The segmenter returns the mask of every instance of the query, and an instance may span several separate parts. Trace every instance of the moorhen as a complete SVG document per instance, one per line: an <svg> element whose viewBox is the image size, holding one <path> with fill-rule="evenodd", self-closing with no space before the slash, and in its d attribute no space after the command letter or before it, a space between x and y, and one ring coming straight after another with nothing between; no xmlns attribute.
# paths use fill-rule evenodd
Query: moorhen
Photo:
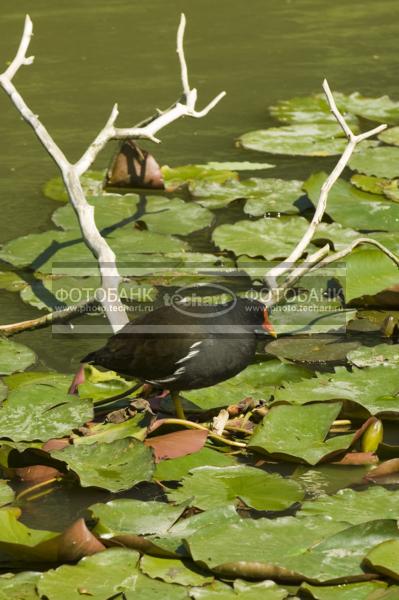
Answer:
<svg viewBox="0 0 399 600"><path fill-rule="evenodd" d="M132 376L148 383L170 390L178 418L185 418L179 395L180 391L211 386L232 377L244 369L254 359L257 337L255 332L263 329L275 338L276 335L268 317L267 307L257 300L238 297L224 304L212 305L188 305L184 303L160 307L139 317L126 325L115 335L109 339L105 346L83 358L81 363L93 363L124 375Z"/></svg>

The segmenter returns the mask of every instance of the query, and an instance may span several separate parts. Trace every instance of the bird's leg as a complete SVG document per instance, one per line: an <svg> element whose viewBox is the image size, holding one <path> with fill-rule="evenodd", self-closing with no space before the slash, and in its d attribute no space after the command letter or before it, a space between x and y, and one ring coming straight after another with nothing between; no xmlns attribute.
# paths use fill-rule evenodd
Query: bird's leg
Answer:
<svg viewBox="0 0 399 600"><path fill-rule="evenodd" d="M186 417L183 408L181 399L179 393L180 392L172 392L171 395L174 405L177 418L186 420Z"/></svg>

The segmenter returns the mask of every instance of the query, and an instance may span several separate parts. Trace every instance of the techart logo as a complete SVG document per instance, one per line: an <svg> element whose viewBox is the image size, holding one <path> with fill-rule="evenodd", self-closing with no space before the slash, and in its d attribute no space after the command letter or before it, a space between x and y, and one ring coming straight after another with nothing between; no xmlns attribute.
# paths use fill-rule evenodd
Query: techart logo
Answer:
<svg viewBox="0 0 399 600"><path fill-rule="evenodd" d="M191 285L184 286L176 290L174 294L164 299L165 304L172 306L179 312L184 315L199 318L213 318L221 316L227 313L234 308L237 302L236 295L228 288L219 284L207 284L193 286Z"/></svg>

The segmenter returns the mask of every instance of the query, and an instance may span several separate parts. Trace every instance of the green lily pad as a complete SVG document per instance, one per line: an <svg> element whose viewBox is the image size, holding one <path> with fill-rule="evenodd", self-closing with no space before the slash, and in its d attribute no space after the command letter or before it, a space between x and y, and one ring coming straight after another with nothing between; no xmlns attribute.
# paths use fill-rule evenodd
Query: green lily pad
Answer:
<svg viewBox="0 0 399 600"><path fill-rule="evenodd" d="M81 176L80 180L84 191L87 196L97 195L102 192L102 186L105 175L105 171L88 171ZM50 199L62 202L68 202L68 197L62 177L56 177L46 182L43 188L43 192L46 197Z"/></svg>
<svg viewBox="0 0 399 600"><path fill-rule="evenodd" d="M177 521L166 533L161 536L152 536L151 541L157 550L168 554L172 556L189 557L188 549L184 541L186 539L194 533L202 528L209 529L216 523L220 525L223 524L226 529L240 521L234 506L230 504L226 504L218 508L211 509Z"/></svg>
<svg viewBox="0 0 399 600"><path fill-rule="evenodd" d="M261 600L283 600L288 597L288 591L284 588L278 585L271 580L267 580L260 582L251 582L240 580L235 580L232 588L226 585L222 588L220 583L217 590L215 585L210 586L191 591L191 595L194 600Z"/></svg>
<svg viewBox="0 0 399 600"><path fill-rule="evenodd" d="M159 196L147 196L139 205L139 197L135 194L120 195L110 194L97 197L91 197L88 202L95 207L95 218L97 226L101 231L110 229L130 231L137 220L145 222L149 230L157 233L187 235L195 231L209 226L213 219L213 215L206 209L193 203L186 202L178 198L171 199ZM78 222L74 211L71 205L66 205L56 210L52 218L55 224L65 230L79 230Z"/></svg>
<svg viewBox="0 0 399 600"><path fill-rule="evenodd" d="M346 337L340 337L336 335L324 336L318 335L318 336L293 339L287 337L283 337L272 342L267 345L267 352L280 358L296 362L309 364L336 363L345 361L348 352L354 350L359 346L360 342L351 340Z"/></svg>
<svg viewBox="0 0 399 600"><path fill-rule="evenodd" d="M293 204L303 195L301 191L301 182L294 180L286 180L270 178L265 179L251 178L242 181L236 180L231 180L221 183L206 180L198 182L190 187L190 191L199 204L211 209L223 208L235 199L246 198L247 202L244 209L246 213L256 216L264 215L268 213L299 213L299 208Z"/></svg>
<svg viewBox="0 0 399 600"><path fill-rule="evenodd" d="M180 480L187 475L189 471L197 467L204 466L215 466L220 467L233 466L236 462L233 457L206 447L194 453L178 458L160 461L157 465L154 474L154 479L162 481Z"/></svg>
<svg viewBox="0 0 399 600"><path fill-rule="evenodd" d="M189 475L182 479L182 485L175 490L168 492L168 498L173 501L180 502L191 498L192 505L203 510L214 508L230 503L235 503L240 500L249 506L258 510L283 510L303 498L303 491L300 485L276 474L270 474L258 469L246 466L234 466L230 467L199 467L191 471Z"/></svg>
<svg viewBox="0 0 399 600"><path fill-rule="evenodd" d="M359 233L353 229L344 227L339 223L320 223L318 226L313 238L312 243L318 246L324 246L327 242L331 242L334 248L334 250L339 251L347 246L360 237L361 237Z"/></svg>
<svg viewBox="0 0 399 600"><path fill-rule="evenodd" d="M380 519L399 519L399 508L397 500L398 496L396 491L390 491L380 486L375 486L362 491L355 491L351 489L342 489L332 496L322 496L314 500L304 502L297 514L298 517L304 517L323 516L329 519L341 521L354 525Z"/></svg>
<svg viewBox="0 0 399 600"><path fill-rule="evenodd" d="M292 517L287 517L272 520L264 519L255 520L245 519L227 530L215 525L212 530L204 527L186 539L194 560L224 576L267 578L271 576L305 579L313 583L337 583L356 581L366 576L360 565L368 551L377 544L392 538L398 539L399 535L395 520L381 520L364 523L344 529L343 524L318 517L303 520Z"/></svg>
<svg viewBox="0 0 399 600"><path fill-rule="evenodd" d="M201 565L205 565L212 570L216 570L220 574L228 574L234 577L249 577L259 579L264 579L281 575L276 567L287 568L296 556L300 556L322 540L340 531L346 526L342 523L335 522L322 518L307 518L305 522L294 517L281 517L276 519L240 519L233 525L229 527L215 522L198 530L187 536L186 541L194 561Z"/></svg>
<svg viewBox="0 0 399 600"><path fill-rule="evenodd" d="M263 170L273 168L276 166L269 163L261 163L245 161L225 162L221 162L209 161L205 166L217 170L248 171Z"/></svg>
<svg viewBox="0 0 399 600"><path fill-rule="evenodd" d="M39 279L34 283L25 287L20 293L21 299L26 303L40 310L46 310L50 312L57 310L61 310L67 306L75 305L93 298L98 287L100 287L100 277L49 277L47 278Z"/></svg>
<svg viewBox="0 0 399 600"><path fill-rule="evenodd" d="M347 272L345 291L345 297L347 302L357 298L372 296L392 286L397 285L399 278L399 267L387 256L377 249L369 249L363 248L353 252L346 258Z"/></svg>
<svg viewBox="0 0 399 600"><path fill-rule="evenodd" d="M74 275L97 275L98 271L96 262L77 231L61 231L53 230L47 232L23 236L5 244L0 252L0 258L18 267L29 267L43 273L51 273L55 262L58 274L62 273L62 264L64 265L66 274L70 274L72 267L76 265ZM184 242L173 237L148 231L140 231L133 228L129 231L112 232L107 236L107 240L120 261L131 261L132 254L155 252L174 252L184 249L186 246ZM147 260L144 255L141 260Z"/></svg>
<svg viewBox="0 0 399 600"><path fill-rule="evenodd" d="M367 555L365 561L368 567L372 569L373 571L392 578L397 581L399 580L399 539L392 539L376 545Z"/></svg>
<svg viewBox="0 0 399 600"><path fill-rule="evenodd" d="M128 591L124 592L123 600L191 600L191 596L189 594L189 589L180 585L166 583L162 581L150 578L139 572L135 579L134 585Z"/></svg>
<svg viewBox="0 0 399 600"><path fill-rule="evenodd" d="M240 373L232 378L217 385L206 388L184 392L184 397L191 403L204 410L208 410L226 406L240 402L244 397L251 397L255 400L268 400L271 396L276 388L281 385L284 381L295 381L312 376L312 374L304 368L297 366L284 363L278 360L271 360L263 362L252 364Z"/></svg>
<svg viewBox="0 0 399 600"><path fill-rule="evenodd" d="M33 572L27 571L15 574L9 573L0 576L0 600L40 600L36 590L36 586L41 573L39 572Z"/></svg>
<svg viewBox="0 0 399 600"><path fill-rule="evenodd" d="M81 600L85 595L94 600L107 600L126 591L134 589L137 576L137 567L139 555L136 551L120 548L112 548L91 556L85 557L77 565L63 565L55 569L50 570L42 574L38 583L38 589L40 597L44 596L49 600Z"/></svg>
<svg viewBox="0 0 399 600"><path fill-rule="evenodd" d="M0 510L0 549L20 561L54 561L57 557L57 548L54 539L60 535L54 532L29 528L18 520L18 513L13 509L4 508Z"/></svg>
<svg viewBox="0 0 399 600"><path fill-rule="evenodd" d="M16 372L25 370L25 369L33 364L36 360L36 355L31 349L26 346L16 342L0 337L0 375L9 375Z"/></svg>
<svg viewBox="0 0 399 600"><path fill-rule="evenodd" d="M4 401L0 409L0 437L10 439L14 441L24 441L37 440L46 441L52 438L62 437L70 433L72 429L80 426L92 418L93 414L92 404L86 400L68 394L68 381L53 383L44 380L42 383L34 383L20 386L11 391L6 401Z"/></svg>
<svg viewBox="0 0 399 600"><path fill-rule="evenodd" d="M58 386L59 385L66 390L70 384L73 377L73 375L67 375L51 371L44 372L38 371L30 371L28 372L16 373L3 378L9 390L13 390L21 386L29 385L33 383L37 384L42 383L47 383L50 385Z"/></svg>
<svg viewBox="0 0 399 600"><path fill-rule="evenodd" d="M85 365L84 373L85 377L85 381L78 386L78 393L81 398L88 398L92 399L94 403L119 394L133 387L135 381L128 381L113 371L101 371L97 369L92 365Z"/></svg>
<svg viewBox="0 0 399 600"><path fill-rule="evenodd" d="M307 583L303 583L299 589L309 593L313 599L318 600L373 600L371 599L380 600L384 597L380 595L387 587L387 583L380 581L371 581L367 582L354 583L331 586L313 586Z"/></svg>
<svg viewBox="0 0 399 600"><path fill-rule="evenodd" d="M116 536L125 534L144 535L156 534L161 535L166 534L171 527L181 516L187 505L183 504L176 506L162 502L152 501L144 501L129 499L116 499L105 504L101 503L95 504L90 507L93 517L98 520L94 530L95 534L104 539L109 539Z"/></svg>
<svg viewBox="0 0 399 600"><path fill-rule="evenodd" d="M134 438L141 441L145 439L150 421L150 417L149 413L143 413L139 412L134 416L126 420L119 423L99 423L91 427L89 435L73 437L74 445L91 445L97 443L110 443L114 441L129 438Z"/></svg>
<svg viewBox="0 0 399 600"><path fill-rule="evenodd" d="M9 487L9 486L5 480L0 479L0 507L9 504L14 501L15 494L11 487Z"/></svg>
<svg viewBox="0 0 399 600"><path fill-rule="evenodd" d="M359 92L355 92L349 95L334 92L334 97L339 107L344 109L353 114L378 123L383 123L394 124L399 123L399 103L385 95L377 98L364 97Z"/></svg>
<svg viewBox="0 0 399 600"><path fill-rule="evenodd" d="M389 179L366 175L360 174L356 174L351 177L350 182L357 188L363 191L371 193L380 195L384 195L384 191L387 186L388 188L394 184L396 185L397 180L393 180Z"/></svg>
<svg viewBox="0 0 399 600"><path fill-rule="evenodd" d="M253 450L266 453L275 457L289 459L293 458L314 465L327 456L334 453L347 449L353 441L353 434L338 436L326 439L332 423L338 415L342 406L341 402L328 404L316 403L303 407L283 405L272 407L263 420L256 428L248 443L248 447Z"/></svg>
<svg viewBox="0 0 399 600"><path fill-rule="evenodd" d="M315 95L311 96L295 97L288 100L283 100L278 102L269 108L270 114L279 121L284 124L307 124L311 123L336 124L336 119L332 113L325 97L321 95ZM347 113L345 119L347 123L356 128L358 121L354 115Z"/></svg>
<svg viewBox="0 0 399 600"><path fill-rule="evenodd" d="M295 202L303 195L302 188L303 182L296 180L270 179L263 179L263 185L258 187L260 187L259 194L252 193L249 197L244 207L244 212L253 216L263 216L269 213L296 213L300 212L299 206L295 206Z"/></svg>
<svg viewBox="0 0 399 600"><path fill-rule="evenodd" d="M168 583L174 583L185 586L202 586L214 581L214 576L201 572L199 568L193 563L187 560L149 556L143 556L140 562L140 568L143 573L154 579L160 579Z"/></svg>
<svg viewBox="0 0 399 600"><path fill-rule="evenodd" d="M292 404L306 404L310 402L338 400L350 400L364 407L370 414L389 413L399 413L399 399L394 397L399 388L399 372L397 368L384 365L366 369L355 369L351 373L343 367L337 367L334 374L317 374L317 379L306 380L285 384L284 388L278 389L275 394L275 402L288 402Z"/></svg>
<svg viewBox="0 0 399 600"><path fill-rule="evenodd" d="M378 135L378 138L383 142L390 145L399 146L399 127L397 126L385 130Z"/></svg>
<svg viewBox="0 0 399 600"><path fill-rule="evenodd" d="M320 463L315 469L305 465L298 465L292 476L296 480L303 486L308 496L315 498L329 494L333 494L346 487L363 483L363 478L370 469L370 465L349 465Z"/></svg>
<svg viewBox="0 0 399 600"><path fill-rule="evenodd" d="M399 176L399 169L398 165L399 157L399 149L395 147L380 146L372 148L362 148L353 155L349 162L349 166L354 170L367 175L373 175L378 177L392 179Z"/></svg>
<svg viewBox="0 0 399 600"><path fill-rule="evenodd" d="M335 124L324 124L302 123L284 127L272 128L264 130L251 131L242 135L239 140L240 145L244 148L274 154L281 154L307 156L330 156L340 154L344 151L347 141L343 137L343 132L339 125Z"/></svg>
<svg viewBox="0 0 399 600"><path fill-rule="evenodd" d="M357 367L372 367L380 365L390 366L395 365L399 365L399 345L380 344L372 347L363 346L349 352L347 356L348 360Z"/></svg>
<svg viewBox="0 0 399 600"><path fill-rule="evenodd" d="M335 221L340 223L345 227L361 230L372 230L399 231L399 206L395 203L381 199L379 195L363 192L340 178L334 185L329 194L326 213ZM322 185L327 176L324 172L311 175L303 186L313 204L317 203Z"/></svg>
<svg viewBox="0 0 399 600"><path fill-rule="evenodd" d="M233 224L227 224L221 225L215 229L212 235L213 241L219 248L229 250L233 252L238 256L244 254L251 256L262 256L270 260L277 258L283 258L289 255L293 248L307 230L308 222L302 217L285 217L281 218L275 218L261 219L254 221L239 221Z"/></svg>
<svg viewBox="0 0 399 600"><path fill-rule="evenodd" d="M108 443L81 444L69 446L64 449L51 452L53 457L66 463L69 469L77 474L82 487L94 486L114 492L118 492L129 489L141 481L150 481L155 467L151 449L133 438L124 438Z"/></svg>
<svg viewBox="0 0 399 600"><path fill-rule="evenodd" d="M164 179L166 189L174 189L183 185L203 180L212 181L219 183L223 183L231 179L238 179L238 174L234 171L227 169L212 168L206 165L187 165L171 168L166 165L161 168Z"/></svg>

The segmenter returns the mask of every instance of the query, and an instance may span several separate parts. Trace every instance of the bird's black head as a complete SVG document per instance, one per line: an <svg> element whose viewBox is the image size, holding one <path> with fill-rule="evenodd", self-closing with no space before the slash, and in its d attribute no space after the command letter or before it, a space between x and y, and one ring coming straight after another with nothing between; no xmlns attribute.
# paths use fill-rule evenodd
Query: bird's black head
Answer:
<svg viewBox="0 0 399 600"><path fill-rule="evenodd" d="M276 333L270 321L267 307L261 302L257 300L248 298L236 298L236 310L242 320L242 324L254 325L260 327L272 336L276 338Z"/></svg>

